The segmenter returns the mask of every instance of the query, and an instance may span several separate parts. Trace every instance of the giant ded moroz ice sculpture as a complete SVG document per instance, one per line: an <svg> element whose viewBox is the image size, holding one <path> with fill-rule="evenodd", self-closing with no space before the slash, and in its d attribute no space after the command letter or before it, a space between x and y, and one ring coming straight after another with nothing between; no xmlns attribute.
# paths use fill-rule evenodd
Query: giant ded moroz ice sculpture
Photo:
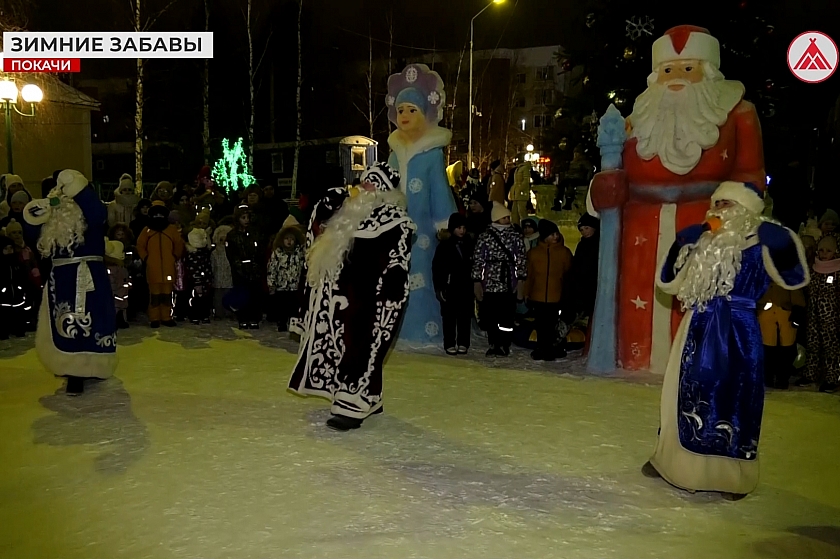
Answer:
<svg viewBox="0 0 840 559"><path fill-rule="evenodd" d="M652 73L647 77L648 89L638 97L626 122L612 105L600 122L598 144L602 154L602 171L594 177L587 199L588 210L602 218L598 295L594 316L588 363L590 372L603 373L620 368L664 373L672 340L680 319L679 304L655 286L657 264L668 252L678 231L691 224L703 222L712 193L721 182L729 180L755 184L762 190L766 187L760 126L754 105L744 99L744 84L724 78L720 70L720 44L706 29L685 25L670 29L652 45Z"/></svg>
<svg viewBox="0 0 840 559"><path fill-rule="evenodd" d="M434 253L438 243L437 232L447 227L448 217L458 210L447 177L443 148L451 142L452 133L438 125L442 118L445 101L444 84L439 75L422 64L410 64L401 73L392 75L388 81L388 95L386 99L389 119L398 127L388 139L392 151L388 164L399 171L401 178L401 188L406 195L408 212L417 227L411 249L410 295L399 338L403 342L415 347L431 345L439 346L443 342L440 308L433 286L431 270Z"/></svg>

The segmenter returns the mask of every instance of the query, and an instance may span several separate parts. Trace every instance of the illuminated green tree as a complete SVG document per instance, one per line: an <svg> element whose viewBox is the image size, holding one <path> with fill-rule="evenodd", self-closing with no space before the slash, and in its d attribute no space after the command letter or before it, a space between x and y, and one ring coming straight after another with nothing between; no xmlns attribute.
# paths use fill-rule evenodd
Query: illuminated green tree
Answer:
<svg viewBox="0 0 840 559"><path fill-rule="evenodd" d="M243 139L241 137L231 146L228 139L222 139L222 147L223 153L221 158L217 160L212 171L212 177L216 183L221 187L229 194L252 184L256 183L256 179L250 174L250 170L247 162L247 155L242 147Z"/></svg>

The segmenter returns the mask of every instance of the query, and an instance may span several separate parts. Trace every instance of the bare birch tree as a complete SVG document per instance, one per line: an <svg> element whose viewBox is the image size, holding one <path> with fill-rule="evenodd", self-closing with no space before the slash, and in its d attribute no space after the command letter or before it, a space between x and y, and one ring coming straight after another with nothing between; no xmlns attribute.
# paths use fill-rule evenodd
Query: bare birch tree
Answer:
<svg viewBox="0 0 840 559"><path fill-rule="evenodd" d="M455 122L457 103L457 98L458 86L460 82L460 76L464 58L468 43L465 43L460 55L453 92L452 101L449 117L449 125L448 127L453 134L455 133ZM453 148L451 141L447 149L447 164L451 164L451 151Z"/></svg>
<svg viewBox="0 0 840 559"><path fill-rule="evenodd" d="M388 106L384 106L378 112L374 112L375 86L375 68L373 58L373 42L369 22L369 60L368 68L365 74L366 84L366 98L367 106L366 110L361 107L355 102L353 103L355 108L364 116L369 126L369 138L374 138L375 124Z"/></svg>
<svg viewBox="0 0 840 559"><path fill-rule="evenodd" d="M135 189L138 195L143 196L143 165L144 143L143 115L144 101L143 87L144 69L144 61L141 57L136 60L136 80L135 95L136 99L135 122L135 144L134 148L135 160ZM141 31L141 0L135 0L135 16L134 21L135 31Z"/></svg>
<svg viewBox="0 0 840 559"><path fill-rule="evenodd" d="M254 63L254 33L252 13L253 11L253 0L247 0L245 15L248 46L249 90L250 110L248 130L248 166L252 172L254 168L254 140L255 118L256 108L255 104L256 94L256 84L255 84L257 73L269 46L272 33L270 31L261 56L256 65Z"/></svg>
<svg viewBox="0 0 840 559"><path fill-rule="evenodd" d="M254 148L255 107L254 102L255 97L254 92L254 75L253 38L251 20L252 0L247 0L247 7L246 24L248 44L249 70L249 88L250 110L250 115L248 131L248 163L249 169L253 170L254 166L253 152Z"/></svg>
<svg viewBox="0 0 840 559"><path fill-rule="evenodd" d="M369 137L373 139L374 127L373 102L373 75L374 71L373 60L373 46L372 36L369 22L369 63L368 68L365 74L366 84L367 109L363 110L356 102L353 103L356 109L364 116L368 123L369 127Z"/></svg>
<svg viewBox="0 0 840 559"><path fill-rule="evenodd" d="M393 74L393 49L394 27L393 7L391 7L389 14L386 19L389 27L389 40L388 63L388 78ZM392 133L392 124L388 118L388 134Z"/></svg>
<svg viewBox="0 0 840 559"><path fill-rule="evenodd" d="M297 26L298 60L298 74L296 96L297 119L296 126L296 140L294 154L292 184L292 198L297 198L297 183L299 167L300 146L301 140L302 111L301 102L302 76L302 28L301 24L303 4L303 0L298 0L299 4L299 10Z"/></svg>
<svg viewBox="0 0 840 559"><path fill-rule="evenodd" d="M135 95L136 106L135 115L135 144L134 148L135 160L135 186L137 194L143 196L143 165L145 132L143 122L144 98L144 86L145 60L139 57L136 62L136 72ZM147 18L144 23L142 19L142 0L129 0L129 5L131 9L133 27L135 32L148 31L162 14L166 12L177 0L172 0L152 17Z"/></svg>

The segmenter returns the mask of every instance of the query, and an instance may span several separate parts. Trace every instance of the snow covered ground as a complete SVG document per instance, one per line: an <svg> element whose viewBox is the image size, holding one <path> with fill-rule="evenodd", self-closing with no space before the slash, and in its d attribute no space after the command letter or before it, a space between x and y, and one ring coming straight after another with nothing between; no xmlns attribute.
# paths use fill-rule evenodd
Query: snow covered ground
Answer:
<svg viewBox="0 0 840 559"><path fill-rule="evenodd" d="M392 354L386 368L386 414L370 419L360 431L342 434L326 430L327 403L295 397L285 391L296 345L269 328L243 333L221 321L205 327L182 326L155 332L140 326L121 333L117 378L92 386L82 398L65 397L60 381L44 372L32 350L33 336L0 344L0 557L14 559L227 558L466 558L655 559L840 558L840 397L803 391L768 393L761 448L762 478L757 493L735 504L711 494L688 494L640 475L639 469L652 451L658 424L659 378L644 374L607 379L584 376L581 356L551 364L534 364L523 349L507 360L487 361L479 339L471 356L454 358L438 352Z"/></svg>

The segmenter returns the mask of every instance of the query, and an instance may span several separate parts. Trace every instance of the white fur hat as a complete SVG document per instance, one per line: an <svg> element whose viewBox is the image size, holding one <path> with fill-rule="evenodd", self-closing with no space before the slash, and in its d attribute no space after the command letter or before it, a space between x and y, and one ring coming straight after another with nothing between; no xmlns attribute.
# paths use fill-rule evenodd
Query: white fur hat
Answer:
<svg viewBox="0 0 840 559"><path fill-rule="evenodd" d="M654 42L652 48L652 65L654 72L662 63L680 60L698 60L711 63L715 68L720 69L720 48L719 41L709 33L708 29L689 25L681 25L670 29L661 37Z"/></svg>
<svg viewBox="0 0 840 559"><path fill-rule="evenodd" d="M117 260L124 260L125 257L124 252L124 244L120 241L113 241L106 238L105 255L110 258Z"/></svg>
<svg viewBox="0 0 840 559"><path fill-rule="evenodd" d="M721 183L712 196L711 201L712 208L718 200L728 200L737 203L756 215L762 214L765 208L763 194L753 183L745 183L730 181L726 181Z"/></svg>
<svg viewBox="0 0 840 559"><path fill-rule="evenodd" d="M494 222L498 221L506 217L511 217L511 212L503 205L498 202L494 201L493 206L491 212L491 220Z"/></svg>
<svg viewBox="0 0 840 559"><path fill-rule="evenodd" d="M88 181L81 172L69 169L65 169L59 174L57 180L57 186L62 188L65 195L71 198L75 197L80 192L88 185Z"/></svg>
<svg viewBox="0 0 840 559"><path fill-rule="evenodd" d="M24 184L23 180L19 175L11 174L5 174L5 183L4 183L7 188L13 184Z"/></svg>
<svg viewBox="0 0 840 559"><path fill-rule="evenodd" d="M134 188L134 182L132 178L128 173L121 174L117 191L121 189L125 186L129 187Z"/></svg>
<svg viewBox="0 0 840 559"><path fill-rule="evenodd" d="M207 231L203 229L198 228L194 228L189 232L188 237L188 241L191 246L196 249L205 248L209 243Z"/></svg>

